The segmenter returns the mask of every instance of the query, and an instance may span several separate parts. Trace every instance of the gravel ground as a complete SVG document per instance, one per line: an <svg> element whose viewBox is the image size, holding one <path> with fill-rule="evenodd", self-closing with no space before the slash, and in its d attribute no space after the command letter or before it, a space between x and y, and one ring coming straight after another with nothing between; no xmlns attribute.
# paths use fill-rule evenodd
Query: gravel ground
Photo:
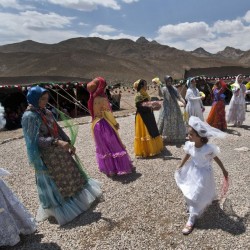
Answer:
<svg viewBox="0 0 250 250"><path fill-rule="evenodd" d="M220 158L229 172L230 180L230 188L226 198L215 203L209 207L198 221L195 229L190 236L183 236L181 230L187 218L183 196L175 184L174 173L184 154L182 147L166 145L166 151L159 156L147 159L136 159L133 154L134 120L134 114L117 118L120 125L120 135L138 171L130 175L111 180L99 172L95 159L94 143L90 131L89 117L80 119L82 123L79 127L78 139L76 145L78 153L90 176L102 182L103 197L100 202L68 224L60 227L52 220L38 223L38 228L35 234L27 236L22 236L22 241L14 247L0 249L30 250L49 249L82 249L86 250L91 249L105 250L110 249L230 249L250 249L250 235L249 231L250 209L250 193L249 189L250 183L249 159L250 147L250 112L247 112L247 118L245 124L242 128L229 127L227 139L223 140L211 140L221 147ZM0 166L7 169L13 174L5 179L11 188L31 213L35 216L38 206L38 200L34 176L34 170L28 166L25 144L20 132L14 132L15 140L0 139ZM215 178L219 193L221 185L222 174L218 166L214 163ZM205 113L206 118L210 108L208 106ZM1 132L2 135L9 132ZM126 111L119 114L124 115Z"/></svg>

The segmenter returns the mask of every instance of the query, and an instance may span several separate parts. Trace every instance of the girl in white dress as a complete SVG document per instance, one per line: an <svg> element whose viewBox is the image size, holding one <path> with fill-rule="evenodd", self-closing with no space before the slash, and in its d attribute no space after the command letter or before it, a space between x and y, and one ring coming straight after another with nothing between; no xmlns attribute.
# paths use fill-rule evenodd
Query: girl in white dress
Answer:
<svg viewBox="0 0 250 250"><path fill-rule="evenodd" d="M36 225L34 220L27 210L1 178L1 176L9 175L9 172L1 168L0 167L0 246L13 246L17 244L20 240L20 234L33 234L36 230Z"/></svg>
<svg viewBox="0 0 250 250"><path fill-rule="evenodd" d="M199 91L196 87L196 82L195 78L189 78L187 82L187 87L188 87L185 98L187 102L186 108L186 112L187 112L189 117L194 116L199 117L203 122L204 120L203 113L205 109L203 104L202 101L204 98L204 96L201 96Z"/></svg>
<svg viewBox="0 0 250 250"><path fill-rule="evenodd" d="M229 123L233 123L235 127L236 126L240 127L245 119L245 101L246 91L246 87L243 83L243 77L241 74L237 76L236 79L235 83L232 85L232 89L233 95L231 99L229 104L229 108L227 116L227 122Z"/></svg>
<svg viewBox="0 0 250 250"><path fill-rule="evenodd" d="M214 159L221 169L226 179L228 174L228 173L217 155L220 150L215 144L208 144L208 138L215 137L223 138L226 134L202 121L197 117L191 116L189 120L189 141L185 142L184 150L186 154L181 163L178 170L175 173L175 179L178 186L181 190L184 196L190 215L188 220L182 231L184 235L191 233L195 223L196 218L201 215L205 208L212 203L212 202L216 197L216 190L212 165L212 160Z"/></svg>

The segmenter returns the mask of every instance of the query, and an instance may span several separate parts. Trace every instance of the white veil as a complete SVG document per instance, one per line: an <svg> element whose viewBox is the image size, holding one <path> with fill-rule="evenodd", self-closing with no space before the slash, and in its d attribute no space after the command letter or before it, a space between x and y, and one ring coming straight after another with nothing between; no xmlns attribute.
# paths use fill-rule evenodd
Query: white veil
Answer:
<svg viewBox="0 0 250 250"><path fill-rule="evenodd" d="M199 135L199 136L203 137L212 138L210 137L220 138L224 138L227 134L216 128L212 127L207 123L200 120L200 118L193 116L191 116L189 120L189 125L195 130L196 130Z"/></svg>

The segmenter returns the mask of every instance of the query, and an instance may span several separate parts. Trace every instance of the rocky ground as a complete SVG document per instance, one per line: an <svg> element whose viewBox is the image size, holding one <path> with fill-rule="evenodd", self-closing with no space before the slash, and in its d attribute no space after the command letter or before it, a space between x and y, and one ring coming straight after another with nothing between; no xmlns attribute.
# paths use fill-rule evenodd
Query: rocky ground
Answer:
<svg viewBox="0 0 250 250"><path fill-rule="evenodd" d="M57 249L69 250L74 249L96 249L100 250L129 249L250 249L250 235L249 231L250 215L250 193L249 189L250 183L249 157L250 149L250 112L247 113L245 125L240 128L229 127L227 139L221 140L217 139L211 140L221 148L220 158L229 172L230 188L226 197L210 206L199 220L192 234L188 236L183 236L181 230L187 218L183 196L175 184L174 173L184 154L182 147L166 145L166 150L157 157L142 159L135 158L133 153L134 117L133 99L122 98L122 106L123 110L115 113L120 124L120 134L137 170L136 173L112 180L99 172L95 159L94 143L90 131L89 117L78 118L79 126L78 139L76 143L78 154L91 177L99 180L102 184L103 196L102 200L86 212L65 226L60 227L52 220L38 223L38 228L35 234L27 236L22 236L22 241L14 247L0 249L26 250ZM38 206L38 200L33 169L29 167L27 158L25 145L21 130L12 132L0 132L0 166L10 171L12 176L4 178L11 188L31 213L35 216ZM222 174L218 166L214 163L215 178L219 194L222 181ZM206 107L205 117L207 117L210 107Z"/></svg>

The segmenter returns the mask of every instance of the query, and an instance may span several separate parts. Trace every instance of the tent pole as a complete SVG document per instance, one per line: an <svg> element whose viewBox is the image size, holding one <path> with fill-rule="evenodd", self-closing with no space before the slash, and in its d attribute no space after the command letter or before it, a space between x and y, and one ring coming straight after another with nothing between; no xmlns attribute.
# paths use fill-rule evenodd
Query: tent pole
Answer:
<svg viewBox="0 0 250 250"><path fill-rule="evenodd" d="M75 117L74 118L78 117L77 116L77 106L75 101ZM75 97L77 98L75 98L78 102L77 93L77 86L75 89Z"/></svg>
<svg viewBox="0 0 250 250"><path fill-rule="evenodd" d="M57 109L59 109L59 101L58 98L59 100L58 96L58 92L56 92L57 94Z"/></svg>

